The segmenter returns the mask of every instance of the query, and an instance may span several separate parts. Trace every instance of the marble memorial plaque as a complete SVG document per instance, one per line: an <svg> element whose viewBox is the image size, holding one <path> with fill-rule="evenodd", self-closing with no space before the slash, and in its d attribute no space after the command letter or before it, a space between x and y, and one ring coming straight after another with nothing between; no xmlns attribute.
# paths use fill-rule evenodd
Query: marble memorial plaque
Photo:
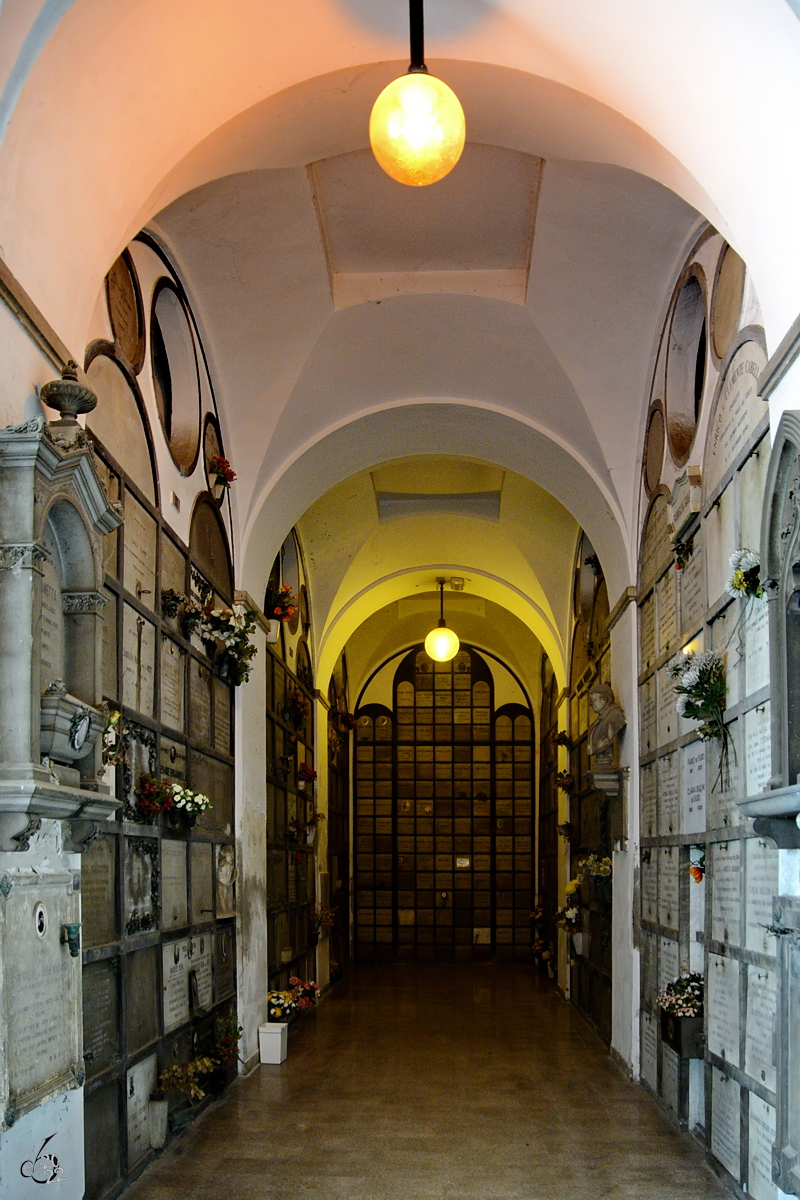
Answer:
<svg viewBox="0 0 800 1200"><path fill-rule="evenodd" d="M78 920L77 893L72 890L72 876L67 873L59 876L26 878L16 881L5 901L2 946L6 1020L6 1060L8 1087L18 1107L32 1093L46 1090L69 1076L72 1066L77 1060L79 1035L75 1029L79 1007L80 969L78 960L72 959L61 945L61 926Z"/></svg>
<svg viewBox="0 0 800 1200"><path fill-rule="evenodd" d="M162 839L161 844L162 863L161 867L162 917L162 929L167 930L179 928L188 924L186 842Z"/></svg>
<svg viewBox="0 0 800 1200"><path fill-rule="evenodd" d="M744 718L746 767L746 783L747 795L752 796L762 791L771 775L771 744L770 705L769 701L746 712Z"/></svg>
<svg viewBox="0 0 800 1200"><path fill-rule="evenodd" d="M711 1153L733 1177L738 1182L740 1178L740 1087L733 1079L712 1067Z"/></svg>
<svg viewBox="0 0 800 1200"><path fill-rule="evenodd" d="M162 534L161 569L161 586L162 592L169 588L181 594L185 593L186 588L185 569L185 558L182 552L166 534Z"/></svg>
<svg viewBox="0 0 800 1200"><path fill-rule="evenodd" d="M83 1055L88 1077L92 1076L104 1070L118 1059L119 1050L118 1041L117 981L118 959L107 959L86 965L83 969L82 985L83 993Z"/></svg>
<svg viewBox="0 0 800 1200"><path fill-rule="evenodd" d="M124 545L124 564L123 579L124 587L147 607L153 609L155 601L155 575L157 528L155 521L130 492L125 492L125 517L123 529Z"/></svg>
<svg viewBox="0 0 800 1200"><path fill-rule="evenodd" d="M657 736L658 746L662 747L673 741L679 734L679 720L676 707L676 697L673 686L674 682L670 674L671 661L663 665L657 673L658 680L657 691Z"/></svg>
<svg viewBox="0 0 800 1200"><path fill-rule="evenodd" d="M640 646L639 669L640 674L653 665L656 657L655 616L655 602L654 597L652 593L641 605L639 609L639 624Z"/></svg>
<svg viewBox="0 0 800 1200"><path fill-rule="evenodd" d="M196 660L192 660L189 664L190 690L190 725L193 737L201 740L206 743L211 743L211 673Z"/></svg>
<svg viewBox="0 0 800 1200"><path fill-rule="evenodd" d="M642 766L640 772L641 837L652 837L657 835L656 818L656 774L657 770L655 761Z"/></svg>
<svg viewBox="0 0 800 1200"><path fill-rule="evenodd" d="M116 917L116 837L100 835L91 845L90 852L82 856L81 888L80 892L81 902L82 941L85 948L104 945L115 941L117 936Z"/></svg>
<svg viewBox="0 0 800 1200"><path fill-rule="evenodd" d="M120 1169L120 1143L119 1096L123 1080L113 1079L84 1098L83 1092L72 1093L83 1107L84 1139L77 1139L80 1158L85 1161L85 1196L105 1196L119 1179ZM62 1156L59 1160L66 1176L68 1168Z"/></svg>
<svg viewBox="0 0 800 1200"><path fill-rule="evenodd" d="M102 593L106 601L102 615L102 689L105 696L114 697L118 695L117 669L118 621L118 606L117 597L109 590L104 588Z"/></svg>
<svg viewBox="0 0 800 1200"><path fill-rule="evenodd" d="M124 877L124 921L126 933L129 937L158 927L159 911L158 841L153 838L132 838L126 839L126 855Z"/></svg>
<svg viewBox="0 0 800 1200"><path fill-rule="evenodd" d="M707 586L710 606L725 595L725 587L730 574L729 559L737 545L736 536L736 506L733 486L729 483L718 497L717 502L708 514L704 523L704 531L706 540ZM729 695L728 704L732 703Z"/></svg>
<svg viewBox="0 0 800 1200"><path fill-rule="evenodd" d="M216 996L218 1001L231 993L235 990L235 946L232 928L217 929L214 942L215 958Z"/></svg>
<svg viewBox="0 0 800 1200"><path fill-rule="evenodd" d="M684 746L681 751L682 761L682 832L687 833L695 833L704 831L706 827L706 744L701 741L697 741Z"/></svg>
<svg viewBox="0 0 800 1200"><path fill-rule="evenodd" d="M60 580L53 564L49 559L42 563L41 595L40 642L40 661L41 667L40 684L43 692L55 679L64 679L63 641L63 613Z"/></svg>
<svg viewBox="0 0 800 1200"><path fill-rule="evenodd" d="M661 937L659 941L659 991L663 991L669 983L673 982L680 975L679 954L679 947L678 942L672 939Z"/></svg>
<svg viewBox="0 0 800 1200"><path fill-rule="evenodd" d="M198 829L228 834L232 831L233 811L233 779L231 766L193 749L190 753L190 776L192 789L203 792L212 799L212 807L198 817Z"/></svg>
<svg viewBox="0 0 800 1200"><path fill-rule="evenodd" d="M225 682L217 677L214 677L214 743L217 751L226 754L232 754L231 735L231 709L232 697L231 690Z"/></svg>
<svg viewBox="0 0 800 1200"><path fill-rule="evenodd" d="M662 1068L661 1079L661 1094L664 1101L676 1114L679 1110L679 1076L680 1060L677 1054L666 1044L662 1042L661 1053L662 1057L661 1064Z"/></svg>
<svg viewBox="0 0 800 1200"><path fill-rule="evenodd" d="M154 625L142 617L133 607L125 603L123 610L122 651L122 700L124 704L137 711L152 717L154 713L154 696L156 632Z"/></svg>
<svg viewBox="0 0 800 1200"><path fill-rule="evenodd" d="M657 895L658 883L657 850L643 851L641 870L641 893L642 919L647 921L656 922L658 918L658 906Z"/></svg>
<svg viewBox="0 0 800 1200"><path fill-rule="evenodd" d="M195 1006L208 1011L213 1005L212 933L205 933L190 939L187 944L188 973L194 973L195 999ZM191 986L192 981L190 979L190 996L192 995Z"/></svg>
<svg viewBox="0 0 800 1200"><path fill-rule="evenodd" d="M712 938L717 941L741 946L741 902L742 862L741 841L732 841L727 843L716 843L709 846L706 853L710 856L711 875L712 927Z"/></svg>
<svg viewBox="0 0 800 1200"><path fill-rule="evenodd" d="M670 543L667 520L667 503L665 495L657 495L654 500L649 511L643 536L640 563L640 581L643 588L654 580L659 569L668 559L670 552Z"/></svg>
<svg viewBox="0 0 800 1200"><path fill-rule="evenodd" d="M158 1013L158 974L160 954L160 946L155 945L124 955L122 960L127 1001L127 1010L125 1028L126 1052L129 1055L137 1052L157 1038L159 1030Z"/></svg>
<svg viewBox="0 0 800 1200"><path fill-rule="evenodd" d="M694 546L692 554L684 567L678 572L680 600L680 626L685 636L692 636L700 630L707 607L707 601L702 536L699 530L694 535Z"/></svg>
<svg viewBox="0 0 800 1200"><path fill-rule="evenodd" d="M755 1200L784 1200L786 1194L772 1182L772 1149L776 1134L776 1109L751 1091L748 1096L749 1111L748 1184L748 1193Z"/></svg>
<svg viewBox="0 0 800 1200"><path fill-rule="evenodd" d="M773 1038L776 1015L776 971L749 964L747 968L748 981L745 1050L745 1072L774 1093L776 1086L776 1069L773 1060Z"/></svg>
<svg viewBox="0 0 800 1200"><path fill-rule="evenodd" d="M706 1001L708 1030L707 1039L708 1051L738 1067L740 1062L739 1036L740 1026L739 997L739 964L736 960L710 954Z"/></svg>
<svg viewBox="0 0 800 1200"><path fill-rule="evenodd" d="M664 836L680 831L678 772L678 755L676 751L658 758L658 831L660 835Z"/></svg>
<svg viewBox="0 0 800 1200"><path fill-rule="evenodd" d="M677 580L678 573L670 567L657 583L655 590L657 607L658 627L658 651L659 657L675 647L678 635Z"/></svg>
<svg viewBox="0 0 800 1200"><path fill-rule="evenodd" d="M161 699L161 721L172 729L182 730L184 726L184 665L187 654L170 638L162 635L161 648L161 679L160 683Z"/></svg>
<svg viewBox="0 0 800 1200"><path fill-rule="evenodd" d="M656 1019L648 1013L643 1011L642 1016L641 1039L641 1072L642 1078L654 1093L657 1089L657 1064L658 1028Z"/></svg>
<svg viewBox="0 0 800 1200"><path fill-rule="evenodd" d="M187 769L186 748L184 744L162 736L160 742L160 774L164 779L185 782L187 777Z"/></svg>
<svg viewBox="0 0 800 1200"><path fill-rule="evenodd" d="M163 1009L164 1029L165 1035L189 1020L190 1014L188 940L163 944L162 949Z"/></svg>
<svg viewBox="0 0 800 1200"><path fill-rule="evenodd" d="M760 838L752 838L745 841L746 866L746 934L745 943L747 948L758 952L772 955L776 954L776 938L767 932L767 927L773 924L773 899L778 893L779 853Z"/></svg>
<svg viewBox="0 0 800 1200"><path fill-rule="evenodd" d="M149 1096L155 1089L157 1077L157 1054L152 1054L128 1070L126 1077L128 1164L129 1168L141 1159L150 1149L149 1121Z"/></svg>
<svg viewBox="0 0 800 1200"><path fill-rule="evenodd" d="M212 873L213 859L212 855L213 847L211 843L192 842L190 847L191 859L191 918L193 924L200 924L210 921L213 917L213 886Z"/></svg>
<svg viewBox="0 0 800 1200"><path fill-rule="evenodd" d="M750 695L769 684L769 633L768 606L766 600L757 598L747 601L749 609L744 627L745 655L745 695Z"/></svg>
<svg viewBox="0 0 800 1200"><path fill-rule="evenodd" d="M643 930L642 935L642 955L641 964L642 998L653 1007L656 1003L656 998L659 990L658 959L658 940L655 934Z"/></svg>
<svg viewBox="0 0 800 1200"><path fill-rule="evenodd" d="M710 421L706 445L705 466L705 489L707 497L716 489L726 471L742 451L764 414L764 404L758 400L757 380L766 362L764 351L756 342L750 341L743 344L733 356L719 384L716 402Z"/></svg>
<svg viewBox="0 0 800 1200"><path fill-rule="evenodd" d="M659 864L658 877L658 918L661 925L671 929L677 929L679 917L679 853L677 847L662 847L657 851Z"/></svg>
<svg viewBox="0 0 800 1200"><path fill-rule="evenodd" d="M639 688L640 736L640 750L643 755L650 753L656 749L656 678L653 674Z"/></svg>

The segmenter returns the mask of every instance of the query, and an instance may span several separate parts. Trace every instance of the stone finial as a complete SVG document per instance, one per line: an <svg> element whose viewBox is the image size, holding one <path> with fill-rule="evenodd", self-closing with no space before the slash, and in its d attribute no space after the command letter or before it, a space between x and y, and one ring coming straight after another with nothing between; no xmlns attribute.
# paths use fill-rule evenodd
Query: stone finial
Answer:
<svg viewBox="0 0 800 1200"><path fill-rule="evenodd" d="M61 424L76 424L77 415L91 411L97 406L97 396L91 389L78 382L78 366L74 360L69 360L62 370L62 379L48 382L41 388L40 397L43 403L61 414Z"/></svg>

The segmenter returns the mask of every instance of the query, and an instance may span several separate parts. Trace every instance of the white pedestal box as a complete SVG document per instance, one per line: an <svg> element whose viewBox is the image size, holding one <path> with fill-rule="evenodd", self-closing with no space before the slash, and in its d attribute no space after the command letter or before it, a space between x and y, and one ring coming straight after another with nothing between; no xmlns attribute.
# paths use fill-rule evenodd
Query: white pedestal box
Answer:
<svg viewBox="0 0 800 1200"><path fill-rule="evenodd" d="M260 1025L258 1029L260 1064L281 1064L287 1057L287 1040L288 1022L269 1022Z"/></svg>

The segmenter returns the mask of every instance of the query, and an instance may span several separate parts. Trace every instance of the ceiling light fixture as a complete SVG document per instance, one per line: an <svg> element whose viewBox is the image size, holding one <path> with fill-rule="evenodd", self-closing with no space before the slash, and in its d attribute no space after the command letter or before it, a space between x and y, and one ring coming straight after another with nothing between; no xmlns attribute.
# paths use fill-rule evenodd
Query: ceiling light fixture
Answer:
<svg viewBox="0 0 800 1200"><path fill-rule="evenodd" d="M465 120L462 107L454 92L438 78L429 74L424 61L424 31L423 0L409 0L410 44L410 65L407 73L390 83L376 99L370 118L369 133L372 149L379 164L394 180L412 186L426 186L443 178L459 161L465 142Z"/></svg>
<svg viewBox="0 0 800 1200"><path fill-rule="evenodd" d="M432 659L439 662L445 662L451 660L458 652L460 644L458 636L446 626L443 611L443 595L445 582L444 578L437 578L437 584L440 590L440 618L436 627L427 636L425 640L425 650Z"/></svg>

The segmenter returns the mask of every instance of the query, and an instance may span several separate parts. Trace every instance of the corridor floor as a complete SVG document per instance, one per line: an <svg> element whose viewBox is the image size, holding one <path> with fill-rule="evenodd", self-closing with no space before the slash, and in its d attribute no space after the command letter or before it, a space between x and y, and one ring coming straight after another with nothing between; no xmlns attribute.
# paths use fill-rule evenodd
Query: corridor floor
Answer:
<svg viewBox="0 0 800 1200"><path fill-rule="evenodd" d="M528 969L510 966L437 966L408 964L351 968L314 1014L304 1017L290 1033L288 1060L280 1066L263 1066L241 1081L133 1185L124 1200L482 1200L708 1200L730 1195L704 1165L699 1147L676 1131L640 1087L625 1082L608 1063L607 1052L580 1017Z"/></svg>

